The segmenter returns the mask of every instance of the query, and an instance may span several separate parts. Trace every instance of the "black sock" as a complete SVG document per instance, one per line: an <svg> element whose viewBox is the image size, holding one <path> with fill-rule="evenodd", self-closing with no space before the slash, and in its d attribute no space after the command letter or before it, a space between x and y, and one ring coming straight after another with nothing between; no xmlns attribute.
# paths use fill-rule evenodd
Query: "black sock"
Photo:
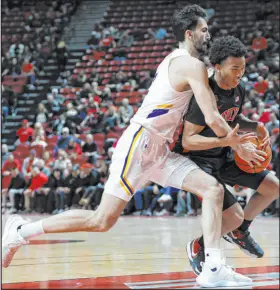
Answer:
<svg viewBox="0 0 280 290"><path fill-rule="evenodd" d="M248 231L249 226L251 225L252 221L246 220L244 219L243 223L241 225L238 229L245 232L247 229Z"/></svg>
<svg viewBox="0 0 280 290"><path fill-rule="evenodd" d="M204 248L204 243L203 236L202 236L198 238L198 242L200 246Z"/></svg>

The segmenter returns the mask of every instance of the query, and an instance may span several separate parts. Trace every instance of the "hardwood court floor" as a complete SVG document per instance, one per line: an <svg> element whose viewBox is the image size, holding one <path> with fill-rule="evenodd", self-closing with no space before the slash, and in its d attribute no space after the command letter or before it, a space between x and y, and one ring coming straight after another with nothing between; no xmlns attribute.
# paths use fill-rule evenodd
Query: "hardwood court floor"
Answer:
<svg viewBox="0 0 280 290"><path fill-rule="evenodd" d="M192 272L186 257L185 248L186 243L201 233L199 217L185 217L181 218L169 217L121 217L115 227L106 233L79 233L44 235L33 238L30 244L22 247L16 254L9 268L2 268L2 288L57 288L130 288L134 289L153 288L195 288L195 276ZM265 258L255 259L247 256L236 247L226 242L222 242L227 258L227 263L237 268L238 272L248 274L255 280L253 289L262 288L279 289L279 218L264 218L258 217L251 226L252 236L258 241L265 251ZM39 216L31 215L27 217L36 221ZM7 217L5 214L2 218L2 227Z"/></svg>

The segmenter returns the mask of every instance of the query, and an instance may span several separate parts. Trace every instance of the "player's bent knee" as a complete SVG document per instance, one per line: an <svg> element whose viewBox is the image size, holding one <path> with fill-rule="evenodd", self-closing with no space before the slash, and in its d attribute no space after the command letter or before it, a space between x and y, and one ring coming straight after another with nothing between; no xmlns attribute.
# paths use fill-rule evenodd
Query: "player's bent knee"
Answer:
<svg viewBox="0 0 280 290"><path fill-rule="evenodd" d="M216 183L208 187L206 194L204 191L204 198L216 200L214 201L218 202L223 202L224 196L224 189L223 185L217 182Z"/></svg>

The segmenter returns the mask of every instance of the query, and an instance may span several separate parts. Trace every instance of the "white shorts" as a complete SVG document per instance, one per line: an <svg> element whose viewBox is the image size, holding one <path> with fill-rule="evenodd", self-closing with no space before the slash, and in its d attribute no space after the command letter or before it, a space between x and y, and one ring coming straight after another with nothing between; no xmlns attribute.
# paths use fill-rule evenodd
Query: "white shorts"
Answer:
<svg viewBox="0 0 280 290"><path fill-rule="evenodd" d="M164 187L170 186L180 189L185 178L192 170L200 168L192 161L186 157L170 151L167 143L163 143L162 139L150 132L140 125L132 123L125 131L119 140L112 157L112 162L110 168L110 174L104 190L105 193L113 195L127 201L131 199L135 192L143 187L151 181Z"/></svg>

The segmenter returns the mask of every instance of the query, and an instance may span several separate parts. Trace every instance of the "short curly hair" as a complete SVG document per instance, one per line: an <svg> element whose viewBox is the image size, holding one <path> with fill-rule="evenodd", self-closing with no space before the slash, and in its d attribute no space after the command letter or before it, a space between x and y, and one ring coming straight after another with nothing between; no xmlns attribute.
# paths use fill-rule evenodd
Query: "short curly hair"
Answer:
<svg viewBox="0 0 280 290"><path fill-rule="evenodd" d="M235 57L245 57L247 53L246 47L244 45L239 39L233 36L226 36L224 37L220 37L216 39L215 39L210 48L209 55L209 59L212 65L220 64L230 56Z"/></svg>
<svg viewBox="0 0 280 290"><path fill-rule="evenodd" d="M193 4L194 5L188 5L184 7L184 8L177 12L175 12L171 19L171 23L173 31L175 37L178 42L183 42L185 39L185 31L188 30L192 30L197 26L199 17L200 18L204 18L205 20L207 15L204 9L197 5Z"/></svg>

